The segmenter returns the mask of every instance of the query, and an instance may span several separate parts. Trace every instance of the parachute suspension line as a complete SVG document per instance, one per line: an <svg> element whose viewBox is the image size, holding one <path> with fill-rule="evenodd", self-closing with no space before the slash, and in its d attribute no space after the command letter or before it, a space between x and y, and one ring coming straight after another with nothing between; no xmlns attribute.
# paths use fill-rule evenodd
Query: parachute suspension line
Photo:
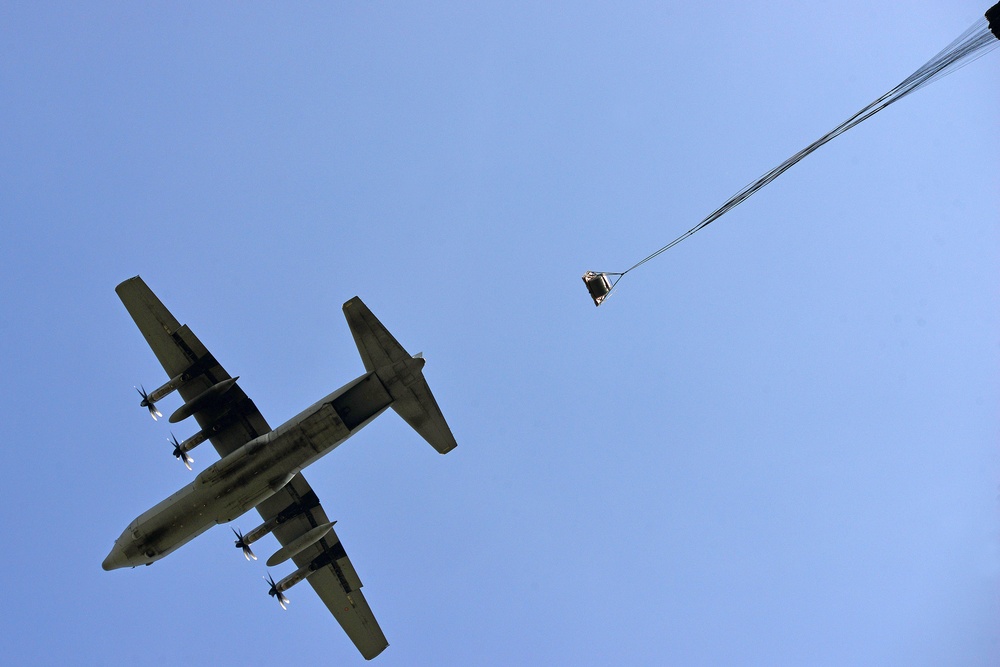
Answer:
<svg viewBox="0 0 1000 667"><path fill-rule="evenodd" d="M625 274L625 272L619 273L605 272L604 275L609 276L615 276L615 279L611 282L611 286L609 292L604 298L605 299L611 296L614 290L618 283L622 278Z"/></svg>
<svg viewBox="0 0 1000 667"><path fill-rule="evenodd" d="M707 216L696 225L665 245L620 273L602 273L588 272L584 278L590 288L593 281L589 282L587 276L617 276L607 291L599 298L590 290L597 306L606 298L617 283L628 273L662 254L710 224L741 203L820 147L894 103L934 81L974 61L1000 45L1000 2L985 13L985 18L979 20L955 40L899 84L860 110L838 126L740 190L721 206Z"/></svg>
<svg viewBox="0 0 1000 667"><path fill-rule="evenodd" d="M841 124L743 188L699 223L669 243L625 270L623 275L658 256L705 227L747 199L818 148L913 92L980 57L1000 44L1000 40L991 33L985 18L979 20L957 39L899 84L857 112Z"/></svg>

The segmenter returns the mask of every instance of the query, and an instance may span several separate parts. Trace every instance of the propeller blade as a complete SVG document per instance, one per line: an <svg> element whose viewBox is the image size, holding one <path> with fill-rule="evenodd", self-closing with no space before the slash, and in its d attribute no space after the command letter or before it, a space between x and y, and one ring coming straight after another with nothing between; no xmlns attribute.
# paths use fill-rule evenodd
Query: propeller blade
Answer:
<svg viewBox="0 0 1000 667"><path fill-rule="evenodd" d="M147 408L152 418L156 421L158 417L162 417L162 413L155 407L155 403L150 400L148 393L144 390L144 386L140 384L140 387L134 387L142 398L140 405Z"/></svg>
<svg viewBox="0 0 1000 667"><path fill-rule="evenodd" d="M290 600L284 594L282 591L277 590L277 585L274 581L269 572L268 573L264 580L269 583L271 587L268 594L271 596L276 598L283 610L287 610L287 606L290 604Z"/></svg>
<svg viewBox="0 0 1000 667"><path fill-rule="evenodd" d="M242 549L245 557L248 562L250 559L256 560L258 559L244 539L244 535L233 527L233 531L237 538L235 546ZM272 588L274 585L272 580L272 582Z"/></svg>
<svg viewBox="0 0 1000 667"><path fill-rule="evenodd" d="M193 470L190 464L194 462L194 460L187 452L181 449L181 444L177 439L175 435L171 432L171 437L167 441L174 445L173 456L184 463L188 470Z"/></svg>
<svg viewBox="0 0 1000 667"><path fill-rule="evenodd" d="M287 610L287 607L290 602L288 598L282 592L277 590L277 586L269 572L264 579L270 586L269 595L276 598L279 604L283 610Z"/></svg>

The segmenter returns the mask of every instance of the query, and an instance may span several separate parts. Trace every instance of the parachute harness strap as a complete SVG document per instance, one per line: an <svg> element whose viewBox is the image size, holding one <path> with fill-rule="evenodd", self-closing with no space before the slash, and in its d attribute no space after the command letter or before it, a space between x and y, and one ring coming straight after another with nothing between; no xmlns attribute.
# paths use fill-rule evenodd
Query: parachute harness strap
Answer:
<svg viewBox="0 0 1000 667"><path fill-rule="evenodd" d="M932 82L974 61L1000 45L1000 2L986 12L986 17L976 22L959 37L899 84L857 112L841 124L743 188L692 228L622 272L605 274L617 276L611 289L628 273L655 258L704 228L766 186L787 170L823 145L869 118L890 105Z"/></svg>

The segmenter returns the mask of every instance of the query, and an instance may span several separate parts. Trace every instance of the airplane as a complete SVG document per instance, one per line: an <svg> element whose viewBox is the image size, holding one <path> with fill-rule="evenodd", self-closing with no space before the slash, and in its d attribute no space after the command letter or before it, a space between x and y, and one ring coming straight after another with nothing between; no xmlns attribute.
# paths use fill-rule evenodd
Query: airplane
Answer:
<svg viewBox="0 0 1000 667"><path fill-rule="evenodd" d="M365 373L323 398L277 428L272 430L253 402L188 327L179 323L138 275L119 284L115 290L170 379L151 393L139 388L141 403L155 419L162 416L155 403L176 390L185 402L168 418L172 424L193 416L201 428L198 433L180 442L173 438L174 456L190 468L190 450L208 439L222 458L199 473L195 480L133 520L117 540L101 567L105 570L153 564L217 524L228 523L256 507L263 522L245 535L234 529L236 543L248 560L256 558L250 546L270 532L282 546L267 562L270 568L292 559L297 569L276 583L269 575L270 593L284 609L289 603L285 591L306 579L367 661L373 659L389 645L361 590L362 583L319 500L300 471L330 451L391 407L437 451L444 455L458 445L422 374L423 355L410 355L357 296L344 303L343 310L364 365Z"/></svg>

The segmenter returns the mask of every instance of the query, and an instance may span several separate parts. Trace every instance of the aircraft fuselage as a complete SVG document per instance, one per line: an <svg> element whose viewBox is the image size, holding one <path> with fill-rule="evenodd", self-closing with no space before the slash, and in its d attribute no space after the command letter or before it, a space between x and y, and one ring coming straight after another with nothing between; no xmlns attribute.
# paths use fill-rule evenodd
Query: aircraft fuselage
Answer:
<svg viewBox="0 0 1000 667"><path fill-rule="evenodd" d="M319 401L277 428L252 440L202 471L195 480L139 516L123 532L103 564L105 570L151 564L167 555L215 525L232 521L281 489L301 470L339 445L384 411L393 400L377 373L373 371L356 379Z"/></svg>

